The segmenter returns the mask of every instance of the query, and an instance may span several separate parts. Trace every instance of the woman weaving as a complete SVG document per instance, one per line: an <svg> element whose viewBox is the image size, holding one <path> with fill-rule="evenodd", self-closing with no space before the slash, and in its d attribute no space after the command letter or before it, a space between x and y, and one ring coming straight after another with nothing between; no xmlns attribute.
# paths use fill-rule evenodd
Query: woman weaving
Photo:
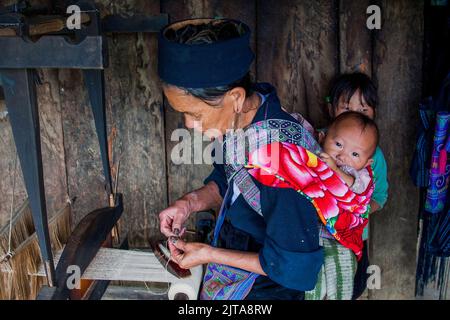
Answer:
<svg viewBox="0 0 450 320"><path fill-rule="evenodd" d="M204 186L185 195L159 214L161 232L170 238L169 247L173 260L185 269L201 264L208 264L200 294L200 299L271 299L296 300L304 298L304 291L314 288L323 259L322 249L319 245L319 237L316 207L308 196L285 185L275 178L267 184L267 177L275 177L274 168L284 164L281 155L272 160L277 145L283 153L293 146L316 153L320 151L318 144L291 115L282 110L275 89L267 83L253 84L250 80L249 71L254 55L249 47L250 31L246 24L233 20L196 19L178 22L167 27L161 32L159 40L159 74L163 84L163 91L169 103L175 110L183 113L186 127L200 130L206 134L215 130L214 138L223 142L224 164L215 162L213 171L204 182ZM191 213L221 207L216 223L213 244L188 243L180 239L184 231L183 225ZM262 144L271 159L269 166L262 171L261 157L251 156L260 153L259 133L278 132ZM245 149L245 166L237 160L239 147ZM241 135L230 133L230 129L244 129L248 135L243 139ZM232 153L229 146L237 146ZM308 157L314 155L306 151Z"/></svg>

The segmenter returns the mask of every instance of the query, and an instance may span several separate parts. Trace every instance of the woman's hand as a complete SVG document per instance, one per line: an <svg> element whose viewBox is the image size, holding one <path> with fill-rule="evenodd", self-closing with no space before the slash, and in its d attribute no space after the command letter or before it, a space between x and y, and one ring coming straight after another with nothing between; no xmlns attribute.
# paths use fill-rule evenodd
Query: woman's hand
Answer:
<svg viewBox="0 0 450 320"><path fill-rule="evenodd" d="M222 200L217 184L211 181L206 185L185 195L168 208L160 212L159 216L160 222L160 230L166 237L175 236L181 236L185 229L183 226L191 213L210 209L220 207Z"/></svg>
<svg viewBox="0 0 450 320"><path fill-rule="evenodd" d="M168 242L169 247L171 254L171 259L175 262L182 268L189 269L198 265L205 264L209 262L210 253L209 252L212 247L206 244L196 242L188 243L180 239L171 237Z"/></svg>
<svg viewBox="0 0 450 320"><path fill-rule="evenodd" d="M262 268L259 259L259 254L256 252L247 252L213 247L202 243L188 243L176 237L171 237L168 242L172 260L174 261L183 268L191 268L201 264L214 263L226 265L256 273L262 275L267 275Z"/></svg>
<svg viewBox="0 0 450 320"><path fill-rule="evenodd" d="M181 198L172 205L164 210L160 212L159 216L160 222L160 230L164 235L168 237L173 236L181 236L186 229L182 227L189 216L192 212L191 207L189 200Z"/></svg>

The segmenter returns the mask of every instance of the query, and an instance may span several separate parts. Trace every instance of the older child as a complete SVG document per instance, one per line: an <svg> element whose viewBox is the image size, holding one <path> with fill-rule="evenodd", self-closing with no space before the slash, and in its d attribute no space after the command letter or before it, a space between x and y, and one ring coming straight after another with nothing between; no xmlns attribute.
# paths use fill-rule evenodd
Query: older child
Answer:
<svg viewBox="0 0 450 320"><path fill-rule="evenodd" d="M363 257L358 263L356 272L356 260L351 251L326 235L327 231L322 232L323 246L325 250L325 262L315 289L307 293L307 299L341 299L357 299L366 288L367 275L366 271L369 265L367 249L368 227L365 228L363 236L364 244ZM327 102L330 118L333 119L345 112L354 111L365 115L371 119L375 118L378 101L377 90L369 77L361 72L340 75L333 83ZM371 168L373 173L375 188L370 205L372 212L379 210L383 207L387 200L388 193L387 170L386 162L381 149L377 147L372 158Z"/></svg>

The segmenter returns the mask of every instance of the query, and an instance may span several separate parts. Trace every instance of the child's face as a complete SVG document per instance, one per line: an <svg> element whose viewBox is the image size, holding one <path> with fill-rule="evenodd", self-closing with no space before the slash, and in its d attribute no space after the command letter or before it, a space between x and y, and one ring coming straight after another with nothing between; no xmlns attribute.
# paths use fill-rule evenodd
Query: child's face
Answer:
<svg viewBox="0 0 450 320"><path fill-rule="evenodd" d="M345 165L350 166L359 171L374 161L371 158L374 149L375 139L374 135L368 130L363 131L348 120L335 127L330 128L325 138L323 145L324 151L330 155L335 160L337 165L340 166Z"/></svg>
<svg viewBox="0 0 450 320"><path fill-rule="evenodd" d="M373 107L369 106L365 100L359 89L351 96L351 97L348 103L345 101L345 97L343 96L340 97L337 108L334 111L334 118L341 114L348 111L353 111L361 113L367 116L372 119L374 119L375 113Z"/></svg>

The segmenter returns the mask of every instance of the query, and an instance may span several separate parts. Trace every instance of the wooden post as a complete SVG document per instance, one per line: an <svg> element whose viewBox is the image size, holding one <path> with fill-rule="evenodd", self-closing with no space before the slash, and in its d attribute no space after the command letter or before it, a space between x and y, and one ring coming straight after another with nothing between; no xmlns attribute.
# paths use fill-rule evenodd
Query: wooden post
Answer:
<svg viewBox="0 0 450 320"><path fill-rule="evenodd" d="M324 100L328 89L328 84L330 80L338 71L337 22L337 1L277 1L275 9L273 1L267 0L258 1L258 24L257 33L258 61L257 68L258 80L272 83L276 87L283 106L290 111L299 112L316 126L323 127L326 123L326 113Z"/></svg>
<svg viewBox="0 0 450 320"><path fill-rule="evenodd" d="M380 2L382 17L381 29L376 34L374 48L374 77L379 89L380 103L377 122L381 133L381 147L388 163L389 199L384 210L371 222L371 251L370 264L381 267L381 290L369 290L369 299L410 299L414 297L417 233L417 221L419 201L418 189L414 187L409 177L409 169L416 139L416 125L418 121L418 104L421 97L423 21L423 1L384 1Z"/></svg>
<svg viewBox="0 0 450 320"><path fill-rule="evenodd" d="M355 1L347 0L341 0L339 3L339 46L340 68L340 73L345 73L359 71L371 76L372 72L372 31L367 28L366 23L368 15L366 13L367 8L374 1L366 0Z"/></svg>
<svg viewBox="0 0 450 320"><path fill-rule="evenodd" d="M147 246L148 242L145 236L156 232L159 228L158 213L167 206L165 138L162 102L162 94L157 75L157 34L139 34L118 34L108 35L110 65L105 71L107 105L108 142L110 149L112 175L114 178L120 159L120 169L118 191L124 195L124 213L121 220L120 229L121 234L129 233L130 246ZM92 121L92 115L86 93L82 86L83 80L79 71L73 70L59 70L62 89L61 98L64 110L63 115L66 155L70 197L77 197L74 208L76 223L87 213L97 208L107 206L107 196L102 186L103 176L98 143ZM124 2L104 0L98 2L102 15L113 14L138 13L155 15L160 13L159 1L133 1L132 6ZM144 198L147 206L144 211Z"/></svg>

